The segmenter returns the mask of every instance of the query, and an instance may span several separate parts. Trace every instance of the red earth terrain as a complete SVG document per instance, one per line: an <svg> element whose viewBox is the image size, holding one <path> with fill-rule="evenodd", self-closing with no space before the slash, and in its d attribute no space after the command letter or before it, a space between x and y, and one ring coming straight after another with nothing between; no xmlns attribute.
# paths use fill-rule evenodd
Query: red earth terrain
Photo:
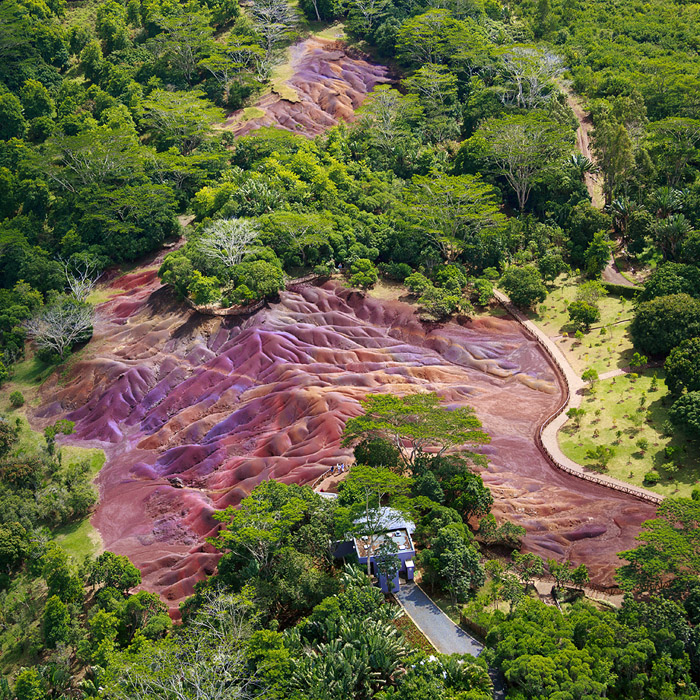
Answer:
<svg viewBox="0 0 700 700"><path fill-rule="evenodd" d="M354 112L376 85L390 82L387 67L371 63L361 58L353 58L346 53L346 48L342 43L317 37L312 37L291 47L290 78L285 83L284 97L274 91L265 95L256 102L255 106L264 115L243 121L244 109L230 114L223 127L238 135L243 135L262 127L278 127L310 137L317 135L336 125L341 121L350 122L355 118Z"/></svg>
<svg viewBox="0 0 700 700"><path fill-rule="evenodd" d="M509 518L527 528L524 547L541 555L587 563L594 583L611 584L619 550L632 547L641 522L654 514L653 506L553 469L534 445L536 428L563 398L559 378L537 344L525 336L515 321L484 316L468 322L425 325L419 321L412 306L401 302L376 300L332 282L281 293L281 299L248 318L204 316L181 305L159 281L154 268L125 275L111 284L122 292L100 306L94 337L65 378L49 380L43 387L43 404L34 419L40 424L63 416L76 422L76 434L69 439L105 449L108 460L99 475L100 504L92 520L108 549L128 556L142 570L144 587L162 594L172 607L192 592L194 583L214 571L218 554L203 540L217 528L211 513L239 501L264 479L306 484L351 453L339 446L345 420L360 413L359 399L372 392L437 392L449 408L472 404L493 440L484 450L491 462L483 477L494 493L496 518Z"/></svg>

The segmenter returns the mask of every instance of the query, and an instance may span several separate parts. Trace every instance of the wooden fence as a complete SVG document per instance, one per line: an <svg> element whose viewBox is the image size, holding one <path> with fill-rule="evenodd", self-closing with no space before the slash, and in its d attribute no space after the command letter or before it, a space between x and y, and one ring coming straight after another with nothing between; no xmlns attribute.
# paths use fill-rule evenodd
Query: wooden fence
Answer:
<svg viewBox="0 0 700 700"><path fill-rule="evenodd" d="M582 479L634 496L639 499L657 505L663 500L663 496L640 490L631 485L626 485L606 477L593 474L583 471L583 467L576 469L562 463L552 454L542 438L543 431L567 408L571 397L571 391L566 373L559 360L541 340L524 322L518 311L512 304L502 299L497 299L503 308L518 322L527 336L539 345L559 373L565 388L565 394L561 403L541 424L536 434L535 439L537 446L553 467Z"/></svg>

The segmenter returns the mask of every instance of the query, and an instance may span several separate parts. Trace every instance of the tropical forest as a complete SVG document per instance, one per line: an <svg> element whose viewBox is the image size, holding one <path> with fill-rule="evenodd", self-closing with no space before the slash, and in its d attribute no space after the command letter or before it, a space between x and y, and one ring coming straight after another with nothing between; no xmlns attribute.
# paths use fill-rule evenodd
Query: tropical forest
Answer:
<svg viewBox="0 0 700 700"><path fill-rule="evenodd" d="M0 700L700 700L700 3L681 0L0 0Z"/></svg>

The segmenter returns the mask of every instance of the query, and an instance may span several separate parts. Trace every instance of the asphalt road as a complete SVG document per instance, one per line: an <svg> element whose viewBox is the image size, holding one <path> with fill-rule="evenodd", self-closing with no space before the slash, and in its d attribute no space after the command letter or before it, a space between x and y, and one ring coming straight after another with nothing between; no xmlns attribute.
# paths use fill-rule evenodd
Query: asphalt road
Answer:
<svg viewBox="0 0 700 700"><path fill-rule="evenodd" d="M439 652L446 654L469 654L476 657L483 651L484 646L468 633L453 623L451 619L414 583L402 584L395 596L411 618Z"/></svg>
<svg viewBox="0 0 700 700"><path fill-rule="evenodd" d="M409 616L438 651L445 654L469 654L476 657L483 651L484 645L458 626L414 583L402 584L398 592L394 594ZM506 692L505 681L501 672L493 667L488 670L493 684L493 700L505 700Z"/></svg>

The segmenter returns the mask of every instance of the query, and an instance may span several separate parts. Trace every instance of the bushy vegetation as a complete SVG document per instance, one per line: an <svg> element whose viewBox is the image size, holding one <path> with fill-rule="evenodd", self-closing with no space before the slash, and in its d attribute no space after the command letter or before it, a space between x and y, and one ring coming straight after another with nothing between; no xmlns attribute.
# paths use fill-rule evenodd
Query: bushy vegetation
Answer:
<svg viewBox="0 0 700 700"><path fill-rule="evenodd" d="M635 300L629 330L638 355L663 360L673 405L663 407L666 438L675 430L692 442L700 435L700 384L696 368L700 330L700 118L698 102L698 6L691 3L527 0L445 3L302 0L297 6L277 0L115 0L69 5L63 0L6 0L0 4L0 383L9 380L30 339L41 362L61 362L92 335L91 291L104 269L141 258L182 233L177 216L189 211L196 217L183 246L166 256L158 274L177 296L201 305L242 306L278 295L288 277L344 271L349 285L369 290L381 275L404 284L424 320L439 321L490 303L496 282L543 323L571 324L594 378L615 352L583 335L599 322L610 337L626 306L597 283L614 249L621 261L653 271ZM0 654L13 682L0 681L0 697L209 698L342 698L482 700L492 692L484 661L426 655L411 648L395 623L397 614L359 569L339 566L328 543L355 534L376 537L380 507L389 505L416 520L421 572L429 589L462 604L488 628L489 660L504 671L511 698L689 698L698 697L698 501L669 499L643 528L640 547L627 553L618 580L630 594L620 611L600 611L582 603L559 610L528 600L528 584L545 570L542 560L517 553L525 530L490 514L493 497L481 478L479 446L489 440L472 410L445 411L434 394L410 397L370 396L345 431L358 463L343 482L337 502L322 499L308 488L265 482L237 507L218 514L222 527L209 543L223 552L218 569L183 607L183 625L173 631L163 603L149 592L129 593L141 580L136 567L110 552L77 563L52 539L61 525L80 523L96 501L87 463L64 459L58 438L73 431L67 420L47 427L42 446L20 447L15 416L0 419ZM352 42L395 65L401 84L379 86L368 96L352 126L340 125L313 141L282 130L264 130L237 140L212 126L265 91L281 51L313 22L341 19ZM626 415L646 484L662 481L679 466L678 439L656 451L643 395ZM593 391L585 427L592 440L575 446L600 469L618 468L623 427L597 426ZM591 111L594 161L574 152L576 122L562 87L566 78ZM551 560L547 566L560 592L587 581L586 569ZM515 552L507 569L483 560L484 548ZM585 183L597 169L603 202L592 201ZM573 270L577 291L560 295L562 273ZM496 610L482 589L487 580L493 597L508 601L509 611ZM15 410L25 403L16 389L7 398ZM381 566L395 568L395 552L386 551ZM625 336L616 347L635 360Z"/></svg>

